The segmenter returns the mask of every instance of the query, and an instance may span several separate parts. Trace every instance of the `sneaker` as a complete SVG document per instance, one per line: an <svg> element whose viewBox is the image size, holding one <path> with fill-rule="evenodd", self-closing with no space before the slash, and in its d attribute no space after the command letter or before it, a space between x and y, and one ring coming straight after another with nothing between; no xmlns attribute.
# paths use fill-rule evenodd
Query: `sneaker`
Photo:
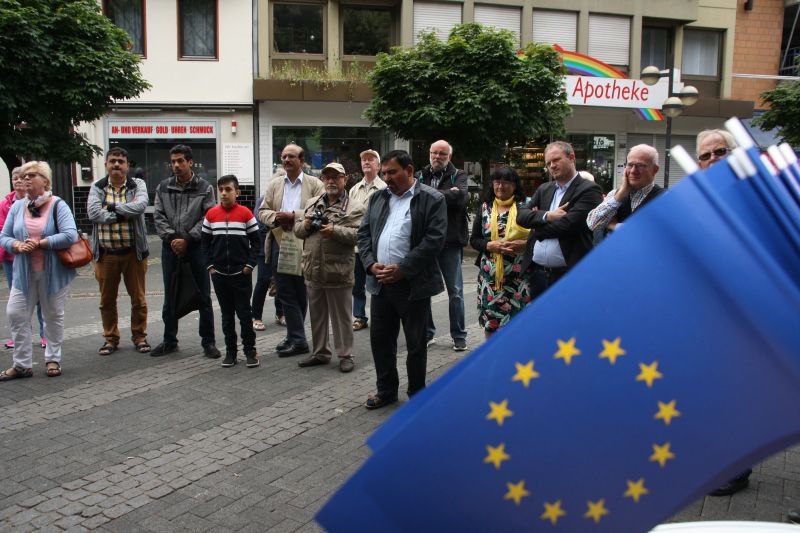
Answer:
<svg viewBox="0 0 800 533"><path fill-rule="evenodd" d="M168 343L162 342L155 347L150 353L150 357L157 357L166 355L174 352L178 350L178 343Z"/></svg>
<svg viewBox="0 0 800 533"><path fill-rule="evenodd" d="M221 364L222 367L233 367L237 362L237 352L226 352L225 358Z"/></svg>
<svg viewBox="0 0 800 533"><path fill-rule="evenodd" d="M426 345L427 347L431 347L432 345L436 344L436 340L435 338L431 338L427 340Z"/></svg>
<svg viewBox="0 0 800 533"><path fill-rule="evenodd" d="M339 364L339 368L342 373L347 373L351 372L354 368L354 362L352 357L348 357L340 359Z"/></svg>
<svg viewBox="0 0 800 533"><path fill-rule="evenodd" d="M13 349L15 345L14 341L12 340L8 340L4 345L5 349Z"/></svg>
<svg viewBox="0 0 800 533"><path fill-rule="evenodd" d="M209 358L216 359L221 357L221 353L213 343L209 344L203 346L204 356Z"/></svg>
<svg viewBox="0 0 800 533"><path fill-rule="evenodd" d="M246 353L246 367L250 368L259 367L260 363L257 352L254 349L252 352Z"/></svg>
<svg viewBox="0 0 800 533"><path fill-rule="evenodd" d="M47 345L47 342L45 337L41 337L41 341L40 346L42 349L45 349Z"/></svg>
<svg viewBox="0 0 800 533"><path fill-rule="evenodd" d="M453 350L456 351L466 351L467 347L465 339L454 339L453 342Z"/></svg>

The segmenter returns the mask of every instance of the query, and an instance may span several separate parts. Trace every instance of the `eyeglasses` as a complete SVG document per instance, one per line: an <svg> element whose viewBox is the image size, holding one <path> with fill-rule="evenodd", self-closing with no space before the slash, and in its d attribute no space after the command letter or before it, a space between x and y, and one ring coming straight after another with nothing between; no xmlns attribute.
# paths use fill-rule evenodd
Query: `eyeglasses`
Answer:
<svg viewBox="0 0 800 533"><path fill-rule="evenodd" d="M650 165L643 163L626 163L625 168L630 169L634 169L641 171L649 167Z"/></svg>
<svg viewBox="0 0 800 533"><path fill-rule="evenodd" d="M726 156L731 150L726 147L721 147L709 152L704 153L698 156L698 161L707 161L711 159L712 155L718 158L722 158Z"/></svg>
<svg viewBox="0 0 800 533"><path fill-rule="evenodd" d="M344 176L343 174L333 174L327 173L329 174L323 174L320 178L321 181L329 180L331 181L335 181Z"/></svg>
<svg viewBox="0 0 800 533"><path fill-rule="evenodd" d="M450 155L449 152L441 151L430 151L430 155L435 156L448 156Z"/></svg>

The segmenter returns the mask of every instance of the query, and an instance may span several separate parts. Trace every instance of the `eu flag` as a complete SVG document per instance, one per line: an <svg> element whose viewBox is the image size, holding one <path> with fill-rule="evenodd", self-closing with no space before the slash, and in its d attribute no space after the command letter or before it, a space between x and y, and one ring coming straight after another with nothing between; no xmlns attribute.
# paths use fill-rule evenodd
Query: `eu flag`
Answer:
<svg viewBox="0 0 800 533"><path fill-rule="evenodd" d="M750 155L750 175L736 175L728 162L719 163L706 172L695 172L632 219L506 327L401 409L368 440L374 453L316 517L329 531L483 531L644 532L764 457L797 441L800 436L800 327L800 291L796 274L800 259L797 236L797 206L788 187Z"/></svg>

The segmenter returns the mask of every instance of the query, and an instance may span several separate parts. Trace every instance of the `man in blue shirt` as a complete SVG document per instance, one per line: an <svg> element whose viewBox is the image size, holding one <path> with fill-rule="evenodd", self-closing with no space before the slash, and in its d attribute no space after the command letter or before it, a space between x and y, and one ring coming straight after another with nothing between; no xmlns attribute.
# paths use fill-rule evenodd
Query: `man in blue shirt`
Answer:
<svg viewBox="0 0 800 533"><path fill-rule="evenodd" d="M426 340L427 319L430 312L430 297L444 290L441 273L436 259L444 244L447 227L447 210L443 194L415 180L412 161L407 151L397 150L385 155L381 161L383 178L388 188L373 193L358 233L358 247L364 267L368 273L367 290L372 294L370 341L377 374L377 393L369 397L365 405L369 409L376 409L396 402L398 398L399 379L396 362L397 356L397 339L401 323L405 334L407 347L408 397L425 387L427 351Z"/></svg>

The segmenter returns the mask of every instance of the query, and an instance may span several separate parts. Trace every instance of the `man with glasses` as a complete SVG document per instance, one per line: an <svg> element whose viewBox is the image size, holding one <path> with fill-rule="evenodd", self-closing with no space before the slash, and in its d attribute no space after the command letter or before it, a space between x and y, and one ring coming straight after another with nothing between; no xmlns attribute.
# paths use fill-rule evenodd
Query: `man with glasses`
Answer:
<svg viewBox="0 0 800 533"><path fill-rule="evenodd" d="M642 144L632 147L628 154L623 179L619 187L608 194L603 202L588 214L587 221L588 227L593 231L601 228L607 234L615 230L632 214L646 204L666 191L654 182L659 169L657 150L651 146Z"/></svg>
<svg viewBox="0 0 800 533"><path fill-rule="evenodd" d="M724 159L737 145L731 134L725 130L716 129L700 131L697 137L697 148L698 166L704 170L718 161Z"/></svg>
<svg viewBox="0 0 800 533"><path fill-rule="evenodd" d="M468 243L468 238L466 205L468 196L467 173L463 170L457 169L451 161L453 147L446 140L440 140L433 143L430 148L430 164L422 169L417 177L422 183L439 191L445 198L447 209L447 228L445 245L437 257L448 293L450 332L454 351L466 351L466 336L462 270L463 248ZM430 312L427 329L427 341L429 345L433 343L436 332L432 314Z"/></svg>

